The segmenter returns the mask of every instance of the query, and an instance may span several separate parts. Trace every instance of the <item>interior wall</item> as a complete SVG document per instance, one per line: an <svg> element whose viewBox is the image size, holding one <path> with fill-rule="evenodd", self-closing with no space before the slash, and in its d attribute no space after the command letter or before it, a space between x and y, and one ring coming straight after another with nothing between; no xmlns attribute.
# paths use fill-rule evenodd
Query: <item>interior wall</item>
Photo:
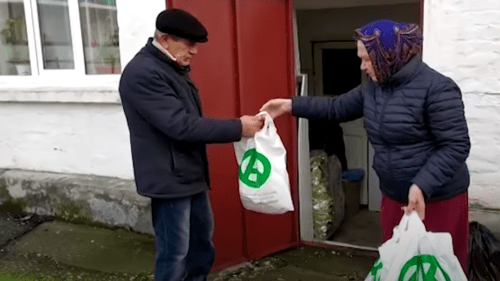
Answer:
<svg viewBox="0 0 500 281"><path fill-rule="evenodd" d="M309 80L309 91L310 95L314 95L313 74L313 42L330 41L342 41L353 40L354 30L372 21L380 19L387 19L402 22L409 22L418 23L420 19L420 7L418 2L415 3L378 6L370 6L346 8L341 8L314 10L296 10L298 30L301 72L308 74Z"/></svg>

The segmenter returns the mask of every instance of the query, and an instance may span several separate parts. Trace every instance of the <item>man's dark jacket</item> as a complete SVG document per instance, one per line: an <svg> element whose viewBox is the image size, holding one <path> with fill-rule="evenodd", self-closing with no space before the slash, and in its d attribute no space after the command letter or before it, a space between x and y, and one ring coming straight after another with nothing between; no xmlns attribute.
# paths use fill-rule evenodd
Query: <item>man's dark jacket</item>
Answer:
<svg viewBox="0 0 500 281"><path fill-rule="evenodd" d="M135 178L138 194L153 198L174 198L192 195L206 190L209 186L208 164L205 143L224 143L237 141L241 139L241 123L239 119L226 120L203 118L198 91L188 76L189 68L180 67L152 44L151 37L146 46L140 50L124 69L120 81L119 90L129 129Z"/></svg>
<svg viewBox="0 0 500 281"><path fill-rule="evenodd" d="M461 92L457 85L450 79L430 68L417 57L413 59L385 83L368 82L336 98L307 97L294 99L292 105L292 115L308 118L334 119L343 122L363 117L364 125L370 141L374 148L373 168L378 174L382 193L392 199L407 204L409 188L413 182L421 188L427 201L437 201L447 199L466 191L469 185L469 173L465 162L470 150L470 143Z"/></svg>

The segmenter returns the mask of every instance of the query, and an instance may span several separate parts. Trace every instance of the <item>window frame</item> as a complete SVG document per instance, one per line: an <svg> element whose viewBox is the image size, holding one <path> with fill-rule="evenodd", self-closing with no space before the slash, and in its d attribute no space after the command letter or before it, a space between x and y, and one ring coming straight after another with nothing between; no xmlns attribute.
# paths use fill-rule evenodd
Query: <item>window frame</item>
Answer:
<svg viewBox="0 0 500 281"><path fill-rule="evenodd" d="M78 0L67 0L70 25L71 37L74 65L74 69L44 69L43 64L42 43L40 31L40 26L37 2L39 0L24 0L26 21L28 26L28 15L31 15L30 20L32 29L33 43L29 49L30 53L34 52L36 62L34 66L32 62L32 76L35 72L37 76L47 76L51 75L60 77L62 75L86 75L85 70L83 49L82 36L78 3Z"/></svg>
<svg viewBox="0 0 500 281"><path fill-rule="evenodd" d="M120 77L120 73L112 74L86 74L85 65L85 59L79 7L79 0L67 0L70 24L72 49L73 48L74 69L44 69L42 51L42 43L40 33L40 29L37 0L13 0L12 2L23 3L24 9L31 71L31 75L0 75L0 101L18 100L21 98L14 96L19 94L32 97L27 100L34 101L52 101L51 98L38 96L36 98L32 95L33 91L42 92L60 92L60 90L76 89L73 100L88 100L88 98L81 98L82 94L77 92L87 88L98 88L107 91L115 91ZM106 101L116 101L116 94L111 99L107 98ZM119 49L121 54L121 45Z"/></svg>
<svg viewBox="0 0 500 281"><path fill-rule="evenodd" d="M0 75L0 102L73 102L96 103L120 103L118 88L120 73L112 74L86 74L84 50L78 0L68 0L68 6L73 54L75 69L43 69L42 45L37 7L37 0L15 0L12 2L22 2L24 7L27 37L31 71L31 75ZM120 44L119 48L120 56L122 52Z"/></svg>

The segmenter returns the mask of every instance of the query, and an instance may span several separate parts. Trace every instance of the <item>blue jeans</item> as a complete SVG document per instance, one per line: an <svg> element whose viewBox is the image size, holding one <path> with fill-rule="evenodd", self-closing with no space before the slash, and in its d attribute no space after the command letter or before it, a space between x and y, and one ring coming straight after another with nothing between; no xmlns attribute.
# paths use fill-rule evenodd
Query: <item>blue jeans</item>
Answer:
<svg viewBox="0 0 500 281"><path fill-rule="evenodd" d="M215 249L212 242L213 230L213 216L208 197L207 192L203 192L192 196L172 199L152 199L151 205L152 209L152 217L155 234L156 262L155 260L155 281L206 281L207 277L211 270L215 256Z"/></svg>

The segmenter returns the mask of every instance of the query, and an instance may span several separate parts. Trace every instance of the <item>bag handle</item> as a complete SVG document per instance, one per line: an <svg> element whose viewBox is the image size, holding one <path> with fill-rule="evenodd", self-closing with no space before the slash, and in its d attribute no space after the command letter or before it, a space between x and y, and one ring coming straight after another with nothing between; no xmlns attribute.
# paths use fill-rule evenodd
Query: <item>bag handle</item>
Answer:
<svg viewBox="0 0 500 281"><path fill-rule="evenodd" d="M277 131L272 118L269 113L265 112L267 111L261 111L257 116L263 115L264 116L265 116L264 126L263 127L258 133L259 134L270 137L272 137L277 134Z"/></svg>
<svg viewBox="0 0 500 281"><path fill-rule="evenodd" d="M399 239L403 233L408 232L412 233L413 234L422 234L426 232L426 230L425 226L418 215L415 211L414 211L407 215L405 214L402 218L398 226L395 227L393 237Z"/></svg>

